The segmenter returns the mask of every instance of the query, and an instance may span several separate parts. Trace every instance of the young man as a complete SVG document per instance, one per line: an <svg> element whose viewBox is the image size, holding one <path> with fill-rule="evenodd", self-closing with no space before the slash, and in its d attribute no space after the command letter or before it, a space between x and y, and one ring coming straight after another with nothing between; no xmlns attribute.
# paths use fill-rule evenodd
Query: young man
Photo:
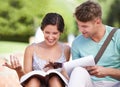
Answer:
<svg viewBox="0 0 120 87"><path fill-rule="evenodd" d="M73 42L71 50L72 50L72 58L75 59L90 55L92 55L95 57L102 45L112 29L114 28L103 24L102 21L102 13L100 5L98 3L90 1L86 1L77 7L75 11L75 16L76 20L79 30L82 34L77 37L76 38ZM84 68L78 67L73 70L71 74L69 85L68 87L120 87L120 86L114 86L119 83L120 77L120 39L119 34L120 36L120 30L117 30L111 40L104 53L98 62L96 66L91 66ZM74 79L77 79L75 78L79 79L75 82L74 83Z"/></svg>

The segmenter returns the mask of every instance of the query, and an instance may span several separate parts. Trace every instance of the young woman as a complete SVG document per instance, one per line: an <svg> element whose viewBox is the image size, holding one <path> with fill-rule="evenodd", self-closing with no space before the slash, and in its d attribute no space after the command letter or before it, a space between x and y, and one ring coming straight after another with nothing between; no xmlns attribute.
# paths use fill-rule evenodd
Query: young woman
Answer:
<svg viewBox="0 0 120 87"><path fill-rule="evenodd" d="M34 43L28 46L25 51L24 58L24 69L22 69L20 64L16 57L12 56L10 57L11 63L11 65L10 65L6 63L5 62L5 66L16 70L19 76L20 77L27 73L32 71L35 70L42 70L46 71L52 68L49 67L45 68L45 66L51 62L58 62L62 63L68 61L69 61L70 55L70 48L69 46L59 42L58 40L59 40L61 33L63 33L64 29L64 21L61 15L56 13L49 13L45 15L41 24L41 28L43 32L45 40L39 43ZM31 77L27 83L23 86L28 87L45 87L41 85L46 85L44 84L43 84L41 79L35 77ZM55 85L54 83L54 86L55 87L64 87L59 83L61 83L58 79ZM50 81L52 82L56 81L56 78L54 78L58 76L56 76ZM54 87L53 86L49 86L52 87Z"/></svg>

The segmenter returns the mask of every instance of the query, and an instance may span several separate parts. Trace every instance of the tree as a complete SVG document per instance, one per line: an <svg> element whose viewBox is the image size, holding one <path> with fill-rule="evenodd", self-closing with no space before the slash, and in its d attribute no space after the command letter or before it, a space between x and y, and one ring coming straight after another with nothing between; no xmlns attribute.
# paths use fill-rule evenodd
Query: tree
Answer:
<svg viewBox="0 0 120 87"><path fill-rule="evenodd" d="M120 3L120 0L114 0L114 1L111 6L107 17L106 23L112 26L116 27L120 27L120 5L119 7Z"/></svg>
<svg viewBox="0 0 120 87"><path fill-rule="evenodd" d="M35 16L41 16L45 14L41 12L44 10L40 10L40 9L43 5L44 4L48 3L44 0L45 1L41 0L42 1L38 0L33 1L35 0L28 1L30 0L0 0L0 3L2 3L0 7L0 32L1 30L0 35L0 40L6 40L21 41L28 42L29 37L33 35L34 35L35 30L34 29L35 25L34 27L34 20ZM37 7L41 6L40 7L40 8ZM39 15L40 13L42 14L40 15ZM44 3L41 3L42 2Z"/></svg>
<svg viewBox="0 0 120 87"><path fill-rule="evenodd" d="M38 26L40 26L41 21L44 15L49 12L55 12L60 13L63 17L65 21L65 31L62 35L60 39L62 41L67 41L67 35L71 33L76 34L76 31L77 29L75 21L73 15L76 4L77 6L77 1L67 0L0 0L0 3L3 3L0 6L0 40L6 40L21 41L28 42L29 37L34 35L35 32Z"/></svg>

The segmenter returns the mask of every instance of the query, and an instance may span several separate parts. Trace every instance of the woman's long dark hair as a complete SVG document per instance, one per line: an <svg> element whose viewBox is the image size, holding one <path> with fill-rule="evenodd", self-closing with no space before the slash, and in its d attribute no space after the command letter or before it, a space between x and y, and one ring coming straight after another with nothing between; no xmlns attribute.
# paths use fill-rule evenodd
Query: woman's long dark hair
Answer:
<svg viewBox="0 0 120 87"><path fill-rule="evenodd" d="M41 30L43 31L46 26L49 25L56 25L58 30L58 31L62 33L64 30L64 20L62 16L60 14L56 13L47 13L43 19L41 23Z"/></svg>

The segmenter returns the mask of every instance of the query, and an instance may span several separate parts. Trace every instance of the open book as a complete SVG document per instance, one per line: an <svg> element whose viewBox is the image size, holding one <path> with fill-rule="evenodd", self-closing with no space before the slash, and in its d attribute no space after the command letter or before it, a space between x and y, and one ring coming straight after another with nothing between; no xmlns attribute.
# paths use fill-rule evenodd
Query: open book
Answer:
<svg viewBox="0 0 120 87"><path fill-rule="evenodd" d="M88 56L76 59L77 60L73 60L63 63L62 69L63 67L66 71L68 75L69 77L72 71L75 67L79 67L80 65L80 67L93 66L95 65L94 58L94 57L90 55L91 56ZM22 83L26 81L26 80L32 76L36 75L46 77L46 75L50 75L51 73L55 73L65 82L66 86L68 83L67 79L59 72L54 69L50 69L52 70L48 70L47 72L40 70L32 71L27 74L26 74L23 76L22 77L20 80L20 83Z"/></svg>
<svg viewBox="0 0 120 87"><path fill-rule="evenodd" d="M51 74L55 74L59 76L67 86L68 82L68 80L59 72L57 70L51 69L52 70L48 70L47 72L40 70L38 70L32 71L28 73L21 77L20 81L21 85L23 83L31 77L34 76L39 76L43 77L42 80L45 80L46 76L49 76Z"/></svg>

